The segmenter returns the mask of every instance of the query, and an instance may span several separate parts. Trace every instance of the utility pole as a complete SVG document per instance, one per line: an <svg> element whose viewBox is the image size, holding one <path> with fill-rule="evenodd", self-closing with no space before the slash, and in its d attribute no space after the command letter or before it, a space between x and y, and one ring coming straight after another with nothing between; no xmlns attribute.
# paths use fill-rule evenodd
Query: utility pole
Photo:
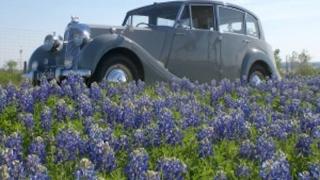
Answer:
<svg viewBox="0 0 320 180"><path fill-rule="evenodd" d="M19 69L23 69L23 59L22 58L23 50L24 49L20 48L19 53L19 60L18 65L19 63Z"/></svg>

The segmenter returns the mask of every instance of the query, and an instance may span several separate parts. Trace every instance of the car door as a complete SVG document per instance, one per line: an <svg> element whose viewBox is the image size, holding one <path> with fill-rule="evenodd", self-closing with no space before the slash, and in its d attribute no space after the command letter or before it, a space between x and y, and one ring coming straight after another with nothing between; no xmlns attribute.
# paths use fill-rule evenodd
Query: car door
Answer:
<svg viewBox="0 0 320 180"><path fill-rule="evenodd" d="M216 56L211 53L209 58L209 42L211 43L212 47L216 48L213 38L218 38L218 34L214 35L212 32L214 29L214 10L213 5L210 4L206 5L202 4L200 5L193 4L185 6L178 21L167 65L169 71L181 78L186 77L192 80L197 80L201 82L207 82L211 80L216 77L216 72L215 68L218 68Z"/></svg>
<svg viewBox="0 0 320 180"><path fill-rule="evenodd" d="M242 62L244 58L249 42L246 36L244 19L245 21L245 13L240 10L226 6L217 6L218 16L218 21L221 43L221 51L220 72L223 78L233 79L240 78Z"/></svg>

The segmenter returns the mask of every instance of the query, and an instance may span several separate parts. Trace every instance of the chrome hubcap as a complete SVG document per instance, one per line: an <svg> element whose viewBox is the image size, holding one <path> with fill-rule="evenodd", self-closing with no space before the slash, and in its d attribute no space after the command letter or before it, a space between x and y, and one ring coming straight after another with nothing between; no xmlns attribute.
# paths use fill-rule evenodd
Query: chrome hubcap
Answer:
<svg viewBox="0 0 320 180"><path fill-rule="evenodd" d="M128 68L123 65L114 65L109 68L106 74L106 80L110 82L124 83L129 81L132 80L132 76Z"/></svg>
<svg viewBox="0 0 320 180"><path fill-rule="evenodd" d="M258 85L262 83L264 78L262 77L264 77L263 74L262 74L259 72L256 72L252 73L249 80L252 85Z"/></svg>

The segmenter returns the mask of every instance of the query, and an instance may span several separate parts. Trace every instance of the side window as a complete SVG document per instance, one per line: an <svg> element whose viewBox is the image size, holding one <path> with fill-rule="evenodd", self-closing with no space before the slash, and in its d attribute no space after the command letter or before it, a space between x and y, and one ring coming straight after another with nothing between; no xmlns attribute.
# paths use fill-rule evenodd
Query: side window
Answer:
<svg viewBox="0 0 320 180"><path fill-rule="evenodd" d="M247 14L246 21L246 26L247 30L246 30L247 35L252 36L258 38L260 37L259 27L258 22L256 18L249 14Z"/></svg>
<svg viewBox="0 0 320 180"><path fill-rule="evenodd" d="M221 33L232 33L245 34L244 25L244 13L240 11L228 8L220 7L219 8L219 29Z"/></svg>
<svg viewBox="0 0 320 180"><path fill-rule="evenodd" d="M214 22L213 15L213 6L203 6L191 5L192 19L193 28L200 29L209 29L207 30L213 29L213 20Z"/></svg>
<svg viewBox="0 0 320 180"><path fill-rule="evenodd" d="M185 6L182 14L180 18L180 23L179 25L184 28L191 28L191 24L190 15L189 6Z"/></svg>

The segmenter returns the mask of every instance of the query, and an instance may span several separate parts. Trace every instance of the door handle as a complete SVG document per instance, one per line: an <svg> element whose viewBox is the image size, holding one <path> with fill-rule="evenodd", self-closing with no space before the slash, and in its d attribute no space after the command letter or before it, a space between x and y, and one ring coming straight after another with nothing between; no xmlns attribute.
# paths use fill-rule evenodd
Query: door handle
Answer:
<svg viewBox="0 0 320 180"><path fill-rule="evenodd" d="M174 33L179 36L185 36L186 34L187 33L179 32Z"/></svg>
<svg viewBox="0 0 320 180"><path fill-rule="evenodd" d="M247 44L251 42L248 40L243 40L243 42Z"/></svg>

